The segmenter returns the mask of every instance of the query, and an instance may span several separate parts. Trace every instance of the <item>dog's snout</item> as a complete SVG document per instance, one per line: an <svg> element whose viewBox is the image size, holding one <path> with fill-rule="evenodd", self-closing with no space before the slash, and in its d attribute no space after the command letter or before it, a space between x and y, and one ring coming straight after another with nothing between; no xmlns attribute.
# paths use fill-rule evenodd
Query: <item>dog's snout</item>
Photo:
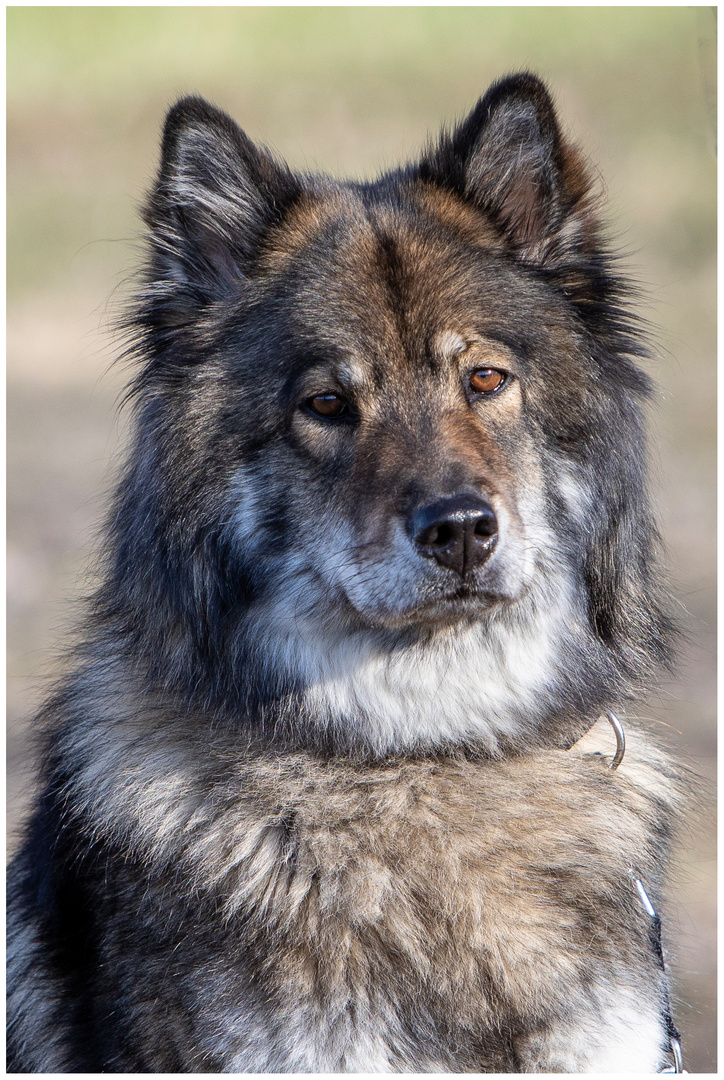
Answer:
<svg viewBox="0 0 724 1080"><path fill-rule="evenodd" d="M491 505L480 497L466 494L443 497L414 511L409 520L410 533L421 554L434 558L442 565L453 570L462 577L483 563L490 555L496 543L498 528L496 515Z"/></svg>

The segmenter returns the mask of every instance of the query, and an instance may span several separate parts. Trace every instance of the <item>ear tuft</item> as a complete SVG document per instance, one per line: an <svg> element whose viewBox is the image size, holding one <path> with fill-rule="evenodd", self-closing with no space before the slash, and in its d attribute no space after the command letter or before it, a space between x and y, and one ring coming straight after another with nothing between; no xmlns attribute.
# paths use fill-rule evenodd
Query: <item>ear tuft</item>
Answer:
<svg viewBox="0 0 724 1080"><path fill-rule="evenodd" d="M255 145L230 117L197 96L179 101L168 113L164 129L160 170L143 217L151 229L151 284L158 284L166 302L166 325L182 323L199 307L234 293L251 265L267 230L279 219L299 190L298 180L266 150Z"/></svg>
<svg viewBox="0 0 724 1080"><path fill-rule="evenodd" d="M514 75L493 84L469 115L451 134L443 134L439 144L422 159L419 176L452 188L462 197L473 202L492 218L516 253L527 261L544 263L559 253L562 240L567 247L582 242L593 224L590 218L590 180L579 153L562 139L552 100L544 84L530 73Z"/></svg>

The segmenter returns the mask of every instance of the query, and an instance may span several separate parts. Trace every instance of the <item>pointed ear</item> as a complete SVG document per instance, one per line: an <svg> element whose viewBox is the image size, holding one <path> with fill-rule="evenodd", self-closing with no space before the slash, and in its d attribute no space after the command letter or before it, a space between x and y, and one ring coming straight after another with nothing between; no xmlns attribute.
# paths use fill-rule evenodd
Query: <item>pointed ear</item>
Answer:
<svg viewBox="0 0 724 1080"><path fill-rule="evenodd" d="M158 293L165 301L165 309L156 312L168 326L183 323L198 307L233 294L238 289L265 233L298 193L299 183L285 166L276 162L266 150L256 147L232 119L200 98L192 97L179 101L168 113L164 129L160 170L144 215L151 232L151 284L160 286Z"/></svg>
<svg viewBox="0 0 724 1080"><path fill-rule="evenodd" d="M513 249L526 261L544 262L558 251L562 238L568 248L584 240L593 223L590 217L590 181L579 153L562 139L551 98L544 84L535 76L523 73L503 79L492 86L467 117L451 134L445 134L421 164L421 177L449 187L487 213L498 226Z"/></svg>

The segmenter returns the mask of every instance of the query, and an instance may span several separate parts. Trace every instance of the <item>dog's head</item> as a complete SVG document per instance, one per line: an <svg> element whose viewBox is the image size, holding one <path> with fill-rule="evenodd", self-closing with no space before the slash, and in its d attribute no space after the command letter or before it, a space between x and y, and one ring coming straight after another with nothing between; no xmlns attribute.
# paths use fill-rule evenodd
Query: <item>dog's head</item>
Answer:
<svg viewBox="0 0 724 1080"><path fill-rule="evenodd" d="M141 401L139 437L124 495L123 550L148 565L142 600L157 625L151 656L172 637L175 651L165 668L227 703L253 691L261 701L296 693L296 705L332 728L364 730L363 740L383 751L470 737L493 749L502 739L561 739L560 730L577 731L664 651L665 624L652 575L652 528L644 496L640 399L648 384L629 356L641 350L620 304L621 288L600 241L587 172L577 151L562 139L546 89L528 74L495 84L463 123L429 149L416 164L366 184L295 175L248 139L230 119L198 98L181 101L167 117L160 173L147 210L152 256L135 324L145 365L135 387ZM116 586L133 578L118 560Z"/></svg>

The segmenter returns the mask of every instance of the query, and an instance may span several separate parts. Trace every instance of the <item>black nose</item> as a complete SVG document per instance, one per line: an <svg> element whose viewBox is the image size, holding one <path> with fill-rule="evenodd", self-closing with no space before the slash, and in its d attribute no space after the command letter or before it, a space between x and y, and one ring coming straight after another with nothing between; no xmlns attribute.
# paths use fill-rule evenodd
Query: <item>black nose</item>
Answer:
<svg viewBox="0 0 724 1080"><path fill-rule="evenodd" d="M421 554L435 558L440 564L453 570L462 577L470 571L479 566L489 557L496 543L498 530L495 512L488 502L477 496L462 494L441 498L414 511L409 520L410 533Z"/></svg>

